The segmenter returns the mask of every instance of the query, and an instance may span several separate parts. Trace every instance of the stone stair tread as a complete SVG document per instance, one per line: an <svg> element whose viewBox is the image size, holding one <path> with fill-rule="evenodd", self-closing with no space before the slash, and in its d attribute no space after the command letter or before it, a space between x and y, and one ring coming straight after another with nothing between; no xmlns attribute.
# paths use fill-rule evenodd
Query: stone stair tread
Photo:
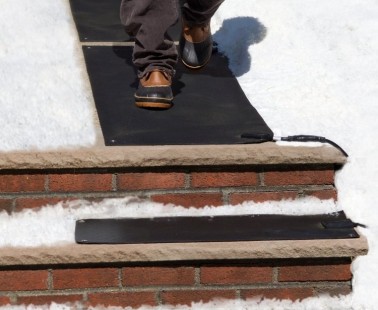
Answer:
<svg viewBox="0 0 378 310"><path fill-rule="evenodd" d="M367 254L368 248L367 238L363 237L352 239L302 240L268 241L217 242L148 244L106 245L84 245L74 244L46 247L12 247L2 248L0 252L0 265L4 266L21 265L77 264L128 262L147 262L217 260L264 259L317 258L354 257Z"/></svg>

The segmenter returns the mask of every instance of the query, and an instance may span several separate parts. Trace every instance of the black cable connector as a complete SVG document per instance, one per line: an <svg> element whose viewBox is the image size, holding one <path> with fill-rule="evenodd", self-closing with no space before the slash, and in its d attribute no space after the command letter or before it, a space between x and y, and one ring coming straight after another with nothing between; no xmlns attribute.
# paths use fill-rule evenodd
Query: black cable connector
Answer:
<svg viewBox="0 0 378 310"><path fill-rule="evenodd" d="M342 152L344 156L349 157L345 150L342 149L339 145L332 141L326 138L321 136L307 135L293 135L295 136L279 137L274 137L275 140L280 139L281 141L298 142L317 142L326 143L330 144L338 149Z"/></svg>
<svg viewBox="0 0 378 310"><path fill-rule="evenodd" d="M368 228L367 225L359 223L354 222L349 219L344 219L340 220L336 220L332 221L333 220L322 221L321 223L324 228L329 229L350 229L358 227L367 228Z"/></svg>
<svg viewBox="0 0 378 310"><path fill-rule="evenodd" d="M293 135L295 136L280 137L278 138L282 141L286 141L293 142L293 141L298 142L322 142L322 143L326 142L326 138L325 137L310 135Z"/></svg>
<svg viewBox="0 0 378 310"><path fill-rule="evenodd" d="M339 145L332 141L326 138L321 136L307 135L296 135L284 137L280 137L274 136L274 137L268 134L255 134L243 133L240 138L249 139L254 139L256 144L256 142L259 142L279 141L296 142L314 142L327 143L335 147L342 152L344 156L349 157L345 150L342 149Z"/></svg>
<svg viewBox="0 0 378 310"><path fill-rule="evenodd" d="M272 141L274 140L273 137L273 135L269 134L259 134L243 133L241 136L242 139L250 139L254 140L253 143L260 143Z"/></svg>

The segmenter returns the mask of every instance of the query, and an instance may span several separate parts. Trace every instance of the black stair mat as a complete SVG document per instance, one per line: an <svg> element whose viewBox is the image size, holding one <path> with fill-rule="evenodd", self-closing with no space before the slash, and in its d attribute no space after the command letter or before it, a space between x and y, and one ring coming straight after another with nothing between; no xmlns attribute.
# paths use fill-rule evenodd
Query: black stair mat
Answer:
<svg viewBox="0 0 378 310"><path fill-rule="evenodd" d="M259 134L273 138L273 133L262 118L248 100L241 88L237 80L228 67L228 59L220 54L214 54L210 62L203 70L189 70L179 62L176 75L173 82L174 106L168 110L160 111L137 108L134 103L134 93L138 84L135 69L131 62L132 47L124 46L120 47L98 46L84 46L83 50L97 110L106 145L177 145L196 144L201 145L220 144L258 143L263 141L253 138L246 139L241 137L242 133Z"/></svg>
<svg viewBox="0 0 378 310"><path fill-rule="evenodd" d="M81 42L117 42L134 41L126 33L120 19L120 8L121 0L70 0L71 9ZM173 40L178 41L181 30L181 24L179 23L172 27L168 32Z"/></svg>
<svg viewBox="0 0 378 310"><path fill-rule="evenodd" d="M75 238L77 243L93 244L124 244L206 242L249 241L276 240L298 240L359 238L358 234L353 227L353 223L348 220L343 212L328 214L299 216L279 215L258 215L187 217L127 218L105 219L84 219L76 222ZM327 222L339 222L343 225L329 225L332 227L327 229Z"/></svg>

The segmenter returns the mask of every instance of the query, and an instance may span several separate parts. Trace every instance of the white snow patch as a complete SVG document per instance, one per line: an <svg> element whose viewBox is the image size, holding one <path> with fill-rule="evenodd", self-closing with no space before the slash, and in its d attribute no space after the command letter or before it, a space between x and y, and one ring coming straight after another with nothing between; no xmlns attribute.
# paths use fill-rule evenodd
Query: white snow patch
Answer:
<svg viewBox="0 0 378 310"><path fill-rule="evenodd" d="M355 303L351 296L331 297L325 295L321 297L308 298L301 301L259 299L260 298L244 300L231 300L215 299L207 303L193 303L189 306L182 305L172 306L157 306L153 307L149 306L143 306L138 308L124 307L104 307L100 306L88 308L97 310L106 309L119 310L123 309L132 310L130 309L149 310L171 310L175 309L180 310L187 310L191 309L200 310L224 310L228 309L247 310L253 309L266 310L317 310L321 309L338 310L362 310L366 309ZM0 307L1 310L5 309L20 310L62 310L73 309L66 305L53 304L50 306L10 306ZM76 308L80 308L79 303Z"/></svg>
<svg viewBox="0 0 378 310"><path fill-rule="evenodd" d="M0 8L0 112L0 122L1 126L0 143L0 152L27 150L87 147L94 145L96 137L95 133L93 101L83 62L82 54L67 0L56 0L52 1L40 0L27 1L17 0L0 0Z"/></svg>

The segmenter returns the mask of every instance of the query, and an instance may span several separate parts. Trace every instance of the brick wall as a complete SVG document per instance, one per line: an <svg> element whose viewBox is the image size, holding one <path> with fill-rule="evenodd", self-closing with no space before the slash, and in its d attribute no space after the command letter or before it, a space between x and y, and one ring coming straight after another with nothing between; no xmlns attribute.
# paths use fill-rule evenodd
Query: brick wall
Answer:
<svg viewBox="0 0 378 310"><path fill-rule="evenodd" d="M295 300L324 293L337 294L348 294L351 288L350 258L321 260L309 259L265 260L255 261L225 261L181 262L146 264L118 264L88 265L0 267L0 304L35 304L79 302L84 306L101 304L119 306L130 306L172 304L189 304L193 301L208 301L213 298L244 299L259 296ZM95 200L111 197L122 197L126 195L137 195L159 202L200 207L208 205L237 204L247 200L261 201L313 196L323 199L338 198L334 183L334 165L293 165L283 166L182 167L138 169L119 169L4 171L0 172L0 209L12 213L27 208L34 208L64 200L82 199Z"/></svg>
<svg viewBox="0 0 378 310"><path fill-rule="evenodd" d="M0 270L0 304L33 304L37 305L46 304L51 302L66 303L80 302L84 306L95 305L118 306L130 306L137 307L142 305L189 304L193 301L208 301L214 298L243 299L265 296L266 297L295 300L317 295L327 292L333 294L346 294L350 292L350 259L330 259L326 260L314 259L291 259L293 260L236 261L218 262L182 263L135 265L121 264L97 266L50 266L49 270L44 267L24 270L4 268Z"/></svg>
<svg viewBox="0 0 378 310"><path fill-rule="evenodd" d="M298 197L309 196L315 196L322 199L337 198L337 194L334 184L334 167L330 165L317 166L313 165L288 167L260 166L192 168L121 169L64 170L2 171L0 175L0 210L5 210L9 212L19 211L25 208L33 208L49 204L54 204L62 200L82 199L95 200L111 197L121 197L127 195L137 195L148 198L158 202L200 207L207 205L238 204L244 201L250 200L258 202L269 200L294 199Z"/></svg>

